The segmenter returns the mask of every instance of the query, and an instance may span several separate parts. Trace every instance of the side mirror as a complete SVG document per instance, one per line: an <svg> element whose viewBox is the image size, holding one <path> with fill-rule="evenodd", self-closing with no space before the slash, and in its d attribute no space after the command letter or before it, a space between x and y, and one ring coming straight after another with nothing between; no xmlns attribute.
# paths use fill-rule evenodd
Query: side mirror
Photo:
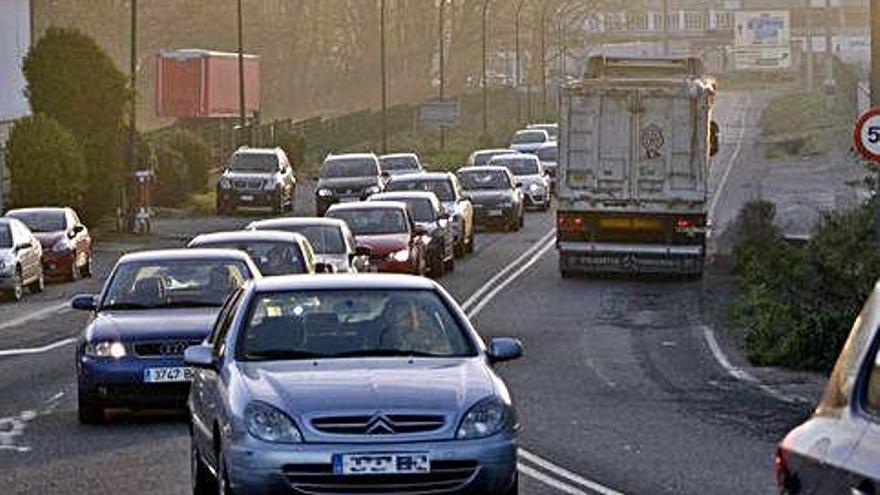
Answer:
<svg viewBox="0 0 880 495"><path fill-rule="evenodd" d="M719 152L720 146L720 128L716 121L710 121L709 146L709 152L710 156L715 156Z"/></svg>
<svg viewBox="0 0 880 495"><path fill-rule="evenodd" d="M195 368L206 369L216 369L216 361L213 355L213 348L209 345L203 344L187 347L184 352L184 363Z"/></svg>
<svg viewBox="0 0 880 495"><path fill-rule="evenodd" d="M488 354L489 360L493 363L498 363L515 360L523 356L523 346L519 339L512 338L493 338L490 344Z"/></svg>
<svg viewBox="0 0 880 495"><path fill-rule="evenodd" d="M365 246L357 246L355 249L355 256L369 256L372 254L372 250L369 247Z"/></svg>
<svg viewBox="0 0 880 495"><path fill-rule="evenodd" d="M315 265L315 272L321 274L331 274L335 272L333 265L327 263L317 262Z"/></svg>
<svg viewBox="0 0 880 495"><path fill-rule="evenodd" d="M97 311L97 305L96 296L92 294L82 294L74 296L71 301L71 305L72 309L83 311Z"/></svg>

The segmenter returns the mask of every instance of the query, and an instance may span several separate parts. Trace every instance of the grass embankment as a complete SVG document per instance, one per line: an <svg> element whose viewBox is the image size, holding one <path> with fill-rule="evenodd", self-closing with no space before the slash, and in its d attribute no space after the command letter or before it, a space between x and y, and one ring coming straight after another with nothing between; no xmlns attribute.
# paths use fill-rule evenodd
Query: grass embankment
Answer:
<svg viewBox="0 0 880 495"><path fill-rule="evenodd" d="M802 156L825 155L840 147L841 140L847 140L851 131L856 110L848 98L840 94L830 95L819 92L794 92L780 95L772 99L763 112L759 121L763 139L767 145L766 157L772 159L790 156Z"/></svg>

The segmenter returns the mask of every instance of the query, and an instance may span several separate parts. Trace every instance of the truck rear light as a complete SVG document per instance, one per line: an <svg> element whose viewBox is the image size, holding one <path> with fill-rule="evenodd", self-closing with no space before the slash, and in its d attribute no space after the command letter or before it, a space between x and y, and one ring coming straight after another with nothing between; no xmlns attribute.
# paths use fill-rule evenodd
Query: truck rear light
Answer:
<svg viewBox="0 0 880 495"><path fill-rule="evenodd" d="M678 229L690 229L696 226L696 222L694 220L690 219L678 219L676 225Z"/></svg>
<svg viewBox="0 0 880 495"><path fill-rule="evenodd" d="M557 219L557 226L558 230L564 233L570 233L583 231L586 227L586 222L582 216L574 214L559 213Z"/></svg>

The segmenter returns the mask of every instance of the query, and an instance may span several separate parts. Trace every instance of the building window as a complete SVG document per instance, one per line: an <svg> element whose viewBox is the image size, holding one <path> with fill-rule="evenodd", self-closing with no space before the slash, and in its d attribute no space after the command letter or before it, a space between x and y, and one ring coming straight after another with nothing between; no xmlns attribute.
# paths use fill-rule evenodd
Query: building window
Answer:
<svg viewBox="0 0 880 495"><path fill-rule="evenodd" d="M648 17L646 13L632 13L626 13L627 22L627 26L628 30L633 31L644 31L648 29Z"/></svg>
<svg viewBox="0 0 880 495"><path fill-rule="evenodd" d="M699 12L685 12L685 30L692 31L696 31L705 30L704 21L705 19L703 13Z"/></svg>
<svg viewBox="0 0 880 495"><path fill-rule="evenodd" d="M680 29L680 21L679 23L680 18L678 13L671 13L667 15L667 22L668 30L675 31Z"/></svg>
<svg viewBox="0 0 880 495"><path fill-rule="evenodd" d="M723 12L715 14L715 29L722 30L729 30L733 29L735 20L735 16L733 12Z"/></svg>
<svg viewBox="0 0 880 495"><path fill-rule="evenodd" d="M624 30L625 26L625 15L622 13L607 13L604 15L605 25L605 31L620 31Z"/></svg>

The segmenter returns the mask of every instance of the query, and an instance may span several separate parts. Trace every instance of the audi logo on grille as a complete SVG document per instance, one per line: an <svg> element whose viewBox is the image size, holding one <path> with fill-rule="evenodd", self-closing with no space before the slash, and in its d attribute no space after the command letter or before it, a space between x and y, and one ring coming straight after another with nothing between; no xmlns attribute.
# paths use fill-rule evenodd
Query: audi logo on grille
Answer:
<svg viewBox="0 0 880 495"><path fill-rule="evenodd" d="M162 343L159 347L160 354L168 356L175 355L182 355L187 347L189 346L189 343L184 341L180 341L176 342L170 342Z"/></svg>

